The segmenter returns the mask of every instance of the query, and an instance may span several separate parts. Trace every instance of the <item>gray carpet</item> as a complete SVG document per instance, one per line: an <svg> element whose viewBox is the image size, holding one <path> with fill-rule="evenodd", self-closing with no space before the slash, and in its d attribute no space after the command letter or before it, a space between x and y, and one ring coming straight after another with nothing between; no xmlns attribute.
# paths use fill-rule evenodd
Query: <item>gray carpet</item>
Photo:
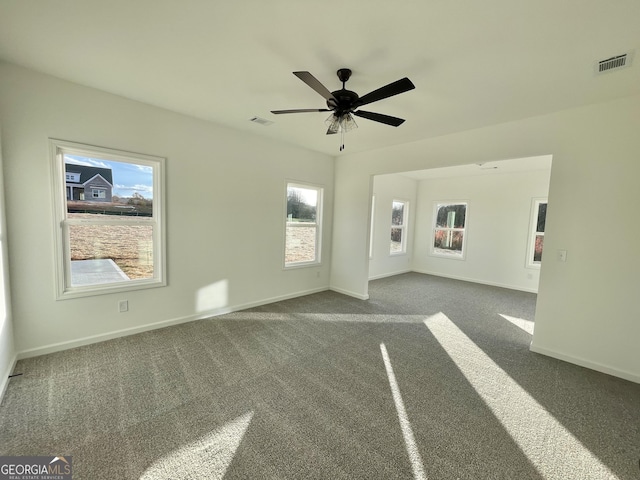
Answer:
<svg viewBox="0 0 640 480"><path fill-rule="evenodd" d="M407 274L370 282L370 301L360 301L330 291L18 362L15 371L25 374L11 380L0 409L0 455L72 455L75 479L361 479L539 479L640 478L640 385L529 352L530 334L523 329L534 317L536 295L417 274Z"/></svg>

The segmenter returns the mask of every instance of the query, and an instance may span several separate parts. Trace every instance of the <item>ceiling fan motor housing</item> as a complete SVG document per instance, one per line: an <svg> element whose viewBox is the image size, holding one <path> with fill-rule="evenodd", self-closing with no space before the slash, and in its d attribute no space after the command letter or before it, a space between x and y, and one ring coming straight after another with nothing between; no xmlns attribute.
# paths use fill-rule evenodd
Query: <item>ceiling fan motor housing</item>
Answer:
<svg viewBox="0 0 640 480"><path fill-rule="evenodd" d="M360 98L355 92L347 90L343 88L343 89L331 92L335 100L331 99L328 100L327 103L328 108L334 109L337 116L353 111L357 106L356 102Z"/></svg>

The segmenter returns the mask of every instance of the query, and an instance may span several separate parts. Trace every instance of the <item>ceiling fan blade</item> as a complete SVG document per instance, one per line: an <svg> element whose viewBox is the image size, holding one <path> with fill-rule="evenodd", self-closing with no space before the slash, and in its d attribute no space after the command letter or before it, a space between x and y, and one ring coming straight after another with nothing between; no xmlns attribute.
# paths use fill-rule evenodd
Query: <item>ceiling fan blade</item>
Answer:
<svg viewBox="0 0 640 480"><path fill-rule="evenodd" d="M388 125L392 126L397 127L402 124L406 120L400 118L382 114L366 111L356 111L352 113L357 116Z"/></svg>
<svg viewBox="0 0 640 480"><path fill-rule="evenodd" d="M377 101L414 89L415 85L406 77L395 82L389 84L371 92L363 96L357 101L357 105L360 106L368 104Z"/></svg>
<svg viewBox="0 0 640 480"><path fill-rule="evenodd" d="M327 129L326 135L328 135L337 134L338 132L338 131L334 129L333 130L330 126L328 130Z"/></svg>
<svg viewBox="0 0 640 480"><path fill-rule="evenodd" d="M271 111L271 113L276 114L285 114L296 113L317 112L327 112L332 110L326 109L293 109L291 110L281 110Z"/></svg>
<svg viewBox="0 0 640 480"><path fill-rule="evenodd" d="M292 72L299 78L328 101L332 100L332 101L337 103L337 101L330 91L318 80L310 73L305 71Z"/></svg>

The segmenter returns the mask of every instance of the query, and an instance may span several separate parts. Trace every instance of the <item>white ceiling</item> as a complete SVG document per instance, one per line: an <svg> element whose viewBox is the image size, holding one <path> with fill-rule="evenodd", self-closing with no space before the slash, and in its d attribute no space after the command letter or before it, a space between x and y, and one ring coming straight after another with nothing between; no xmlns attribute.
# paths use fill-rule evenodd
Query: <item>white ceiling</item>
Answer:
<svg viewBox="0 0 640 480"><path fill-rule="evenodd" d="M364 151L640 93L640 58L629 68L595 77L593 62L640 48L640 0L538 0L532 1L496 0L417 0L413 1L259 0L226 1L200 0L0 0L0 59L143 102L333 155L338 155L338 136L325 136L327 112L272 116L270 109L324 108L324 99L290 72L308 70L331 91L341 86L334 72L343 66L354 70L347 87L361 95L407 75L416 86L415 90L368 105L366 109L407 119L398 129L359 118L357 130L347 133L345 154ZM255 115L276 122L266 127L247 121Z"/></svg>

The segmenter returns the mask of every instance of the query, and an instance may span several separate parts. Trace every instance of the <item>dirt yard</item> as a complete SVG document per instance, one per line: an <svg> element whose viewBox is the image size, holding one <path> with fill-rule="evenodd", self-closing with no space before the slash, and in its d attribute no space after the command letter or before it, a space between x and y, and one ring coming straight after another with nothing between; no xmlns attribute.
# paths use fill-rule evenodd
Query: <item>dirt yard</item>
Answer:
<svg viewBox="0 0 640 480"><path fill-rule="evenodd" d="M153 278L153 254L152 227L145 225L131 225L73 225L70 230L71 260L104 259L110 258L132 279ZM70 214L69 218L96 218L95 214Z"/></svg>
<svg viewBox="0 0 640 480"><path fill-rule="evenodd" d="M287 248L285 252L285 263L309 261L313 261L315 256L315 227L292 227L288 226L286 229L287 241Z"/></svg>

